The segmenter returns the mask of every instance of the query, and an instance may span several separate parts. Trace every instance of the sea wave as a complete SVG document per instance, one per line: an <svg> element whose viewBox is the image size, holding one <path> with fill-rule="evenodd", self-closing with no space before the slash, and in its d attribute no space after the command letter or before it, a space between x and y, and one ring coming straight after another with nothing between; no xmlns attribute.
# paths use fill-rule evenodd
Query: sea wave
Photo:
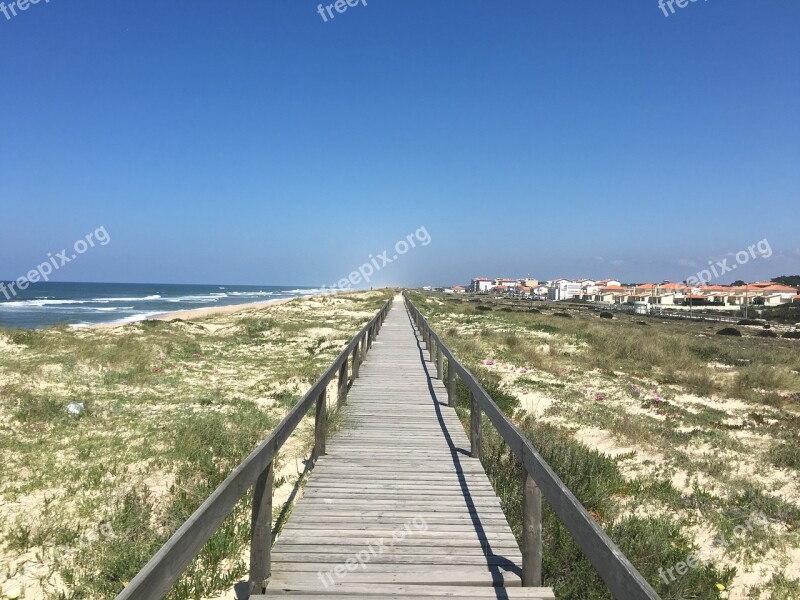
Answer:
<svg viewBox="0 0 800 600"><path fill-rule="evenodd" d="M276 292L270 291L255 291L251 292L231 292L227 293L228 296L233 297L253 297L272 296L276 294Z"/></svg>
<svg viewBox="0 0 800 600"><path fill-rule="evenodd" d="M132 302L147 301L158 300L162 299L162 296L158 294L151 295L142 297L120 297L98 298L94 298L89 300L81 301L82 302L109 303L112 302Z"/></svg>
<svg viewBox="0 0 800 600"><path fill-rule="evenodd" d="M54 305L66 305L83 304L89 301L85 300L48 299L33 299L31 300L20 300L0 303L0 307L11 308L15 308L38 307Z"/></svg>
<svg viewBox="0 0 800 600"><path fill-rule="evenodd" d="M0 308L16 309L35 308L50 306L69 306L89 304L105 304L121 302L135 302L159 300L163 298L158 294L141 297L122 297L100 298L78 299L67 299L37 298L29 300L17 300L6 302L0 302Z"/></svg>
<svg viewBox="0 0 800 600"><path fill-rule="evenodd" d="M106 312L127 311L131 311L136 309L132 306L112 307L88 307L85 306L81 307L76 307L72 310L76 310L90 312Z"/></svg>
<svg viewBox="0 0 800 600"><path fill-rule="evenodd" d="M220 301L219 299L227 297L227 294L223 293L212 293L212 294L180 296L171 298L164 298L164 301L173 303L186 302L203 302L207 303Z"/></svg>
<svg viewBox="0 0 800 600"><path fill-rule="evenodd" d="M132 315L106 322L103 324L116 325L121 325L140 321L164 314L163 312L138 312ZM96 322L81 322L72 325L72 327L80 328L92 326L99 324Z"/></svg>

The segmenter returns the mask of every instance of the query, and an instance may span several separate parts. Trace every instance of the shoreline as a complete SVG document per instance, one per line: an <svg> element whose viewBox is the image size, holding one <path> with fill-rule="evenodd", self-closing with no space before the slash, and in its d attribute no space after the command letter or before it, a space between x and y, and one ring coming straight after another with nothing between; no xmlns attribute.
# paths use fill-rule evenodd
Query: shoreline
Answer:
<svg viewBox="0 0 800 600"><path fill-rule="evenodd" d="M190 309L186 309L141 315L140 318L129 320L93 324L79 327L89 329L111 329L124 326L146 320L170 321L176 319L191 320L216 315L230 314L251 309L262 308L269 306L276 306L287 303L298 298L311 298L317 295L307 295L256 302Z"/></svg>

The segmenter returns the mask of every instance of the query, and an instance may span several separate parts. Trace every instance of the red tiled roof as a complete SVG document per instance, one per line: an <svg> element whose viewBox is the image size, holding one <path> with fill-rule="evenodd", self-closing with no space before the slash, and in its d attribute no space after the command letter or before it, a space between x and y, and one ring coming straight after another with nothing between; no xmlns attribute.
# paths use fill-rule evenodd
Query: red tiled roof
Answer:
<svg viewBox="0 0 800 600"><path fill-rule="evenodd" d="M689 287L683 284L679 283L668 282L670 283L665 283L660 286L663 289L686 289Z"/></svg>

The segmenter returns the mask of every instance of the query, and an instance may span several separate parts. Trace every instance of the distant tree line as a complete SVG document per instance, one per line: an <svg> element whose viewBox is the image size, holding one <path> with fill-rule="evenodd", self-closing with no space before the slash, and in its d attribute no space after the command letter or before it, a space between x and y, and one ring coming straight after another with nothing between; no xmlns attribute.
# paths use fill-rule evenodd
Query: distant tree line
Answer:
<svg viewBox="0 0 800 600"><path fill-rule="evenodd" d="M785 275L778 277L774 278L770 281L784 285L794 287L800 287L800 275L795 275L791 276Z"/></svg>
<svg viewBox="0 0 800 600"><path fill-rule="evenodd" d="M800 287L800 275L795 275L791 276L785 275L778 277L773 278L769 281L775 283L792 287ZM742 280L736 280L730 284L731 287L740 286L745 286L746 282Z"/></svg>

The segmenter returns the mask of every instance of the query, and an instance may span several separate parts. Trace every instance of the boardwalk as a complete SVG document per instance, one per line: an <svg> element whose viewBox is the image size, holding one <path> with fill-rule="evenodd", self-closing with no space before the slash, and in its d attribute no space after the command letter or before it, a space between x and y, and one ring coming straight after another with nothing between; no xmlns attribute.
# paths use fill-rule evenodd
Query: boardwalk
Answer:
<svg viewBox="0 0 800 600"><path fill-rule="evenodd" d="M453 409L446 406L446 391L408 317L401 298L397 298L348 395L345 417L348 424L328 441L326 455L319 459L299 501L272 552L272 571L265 597L288 595L307 598L387 597L398 598L554 598L547 588L520 588L521 553L479 460L469 457L470 443Z"/></svg>

